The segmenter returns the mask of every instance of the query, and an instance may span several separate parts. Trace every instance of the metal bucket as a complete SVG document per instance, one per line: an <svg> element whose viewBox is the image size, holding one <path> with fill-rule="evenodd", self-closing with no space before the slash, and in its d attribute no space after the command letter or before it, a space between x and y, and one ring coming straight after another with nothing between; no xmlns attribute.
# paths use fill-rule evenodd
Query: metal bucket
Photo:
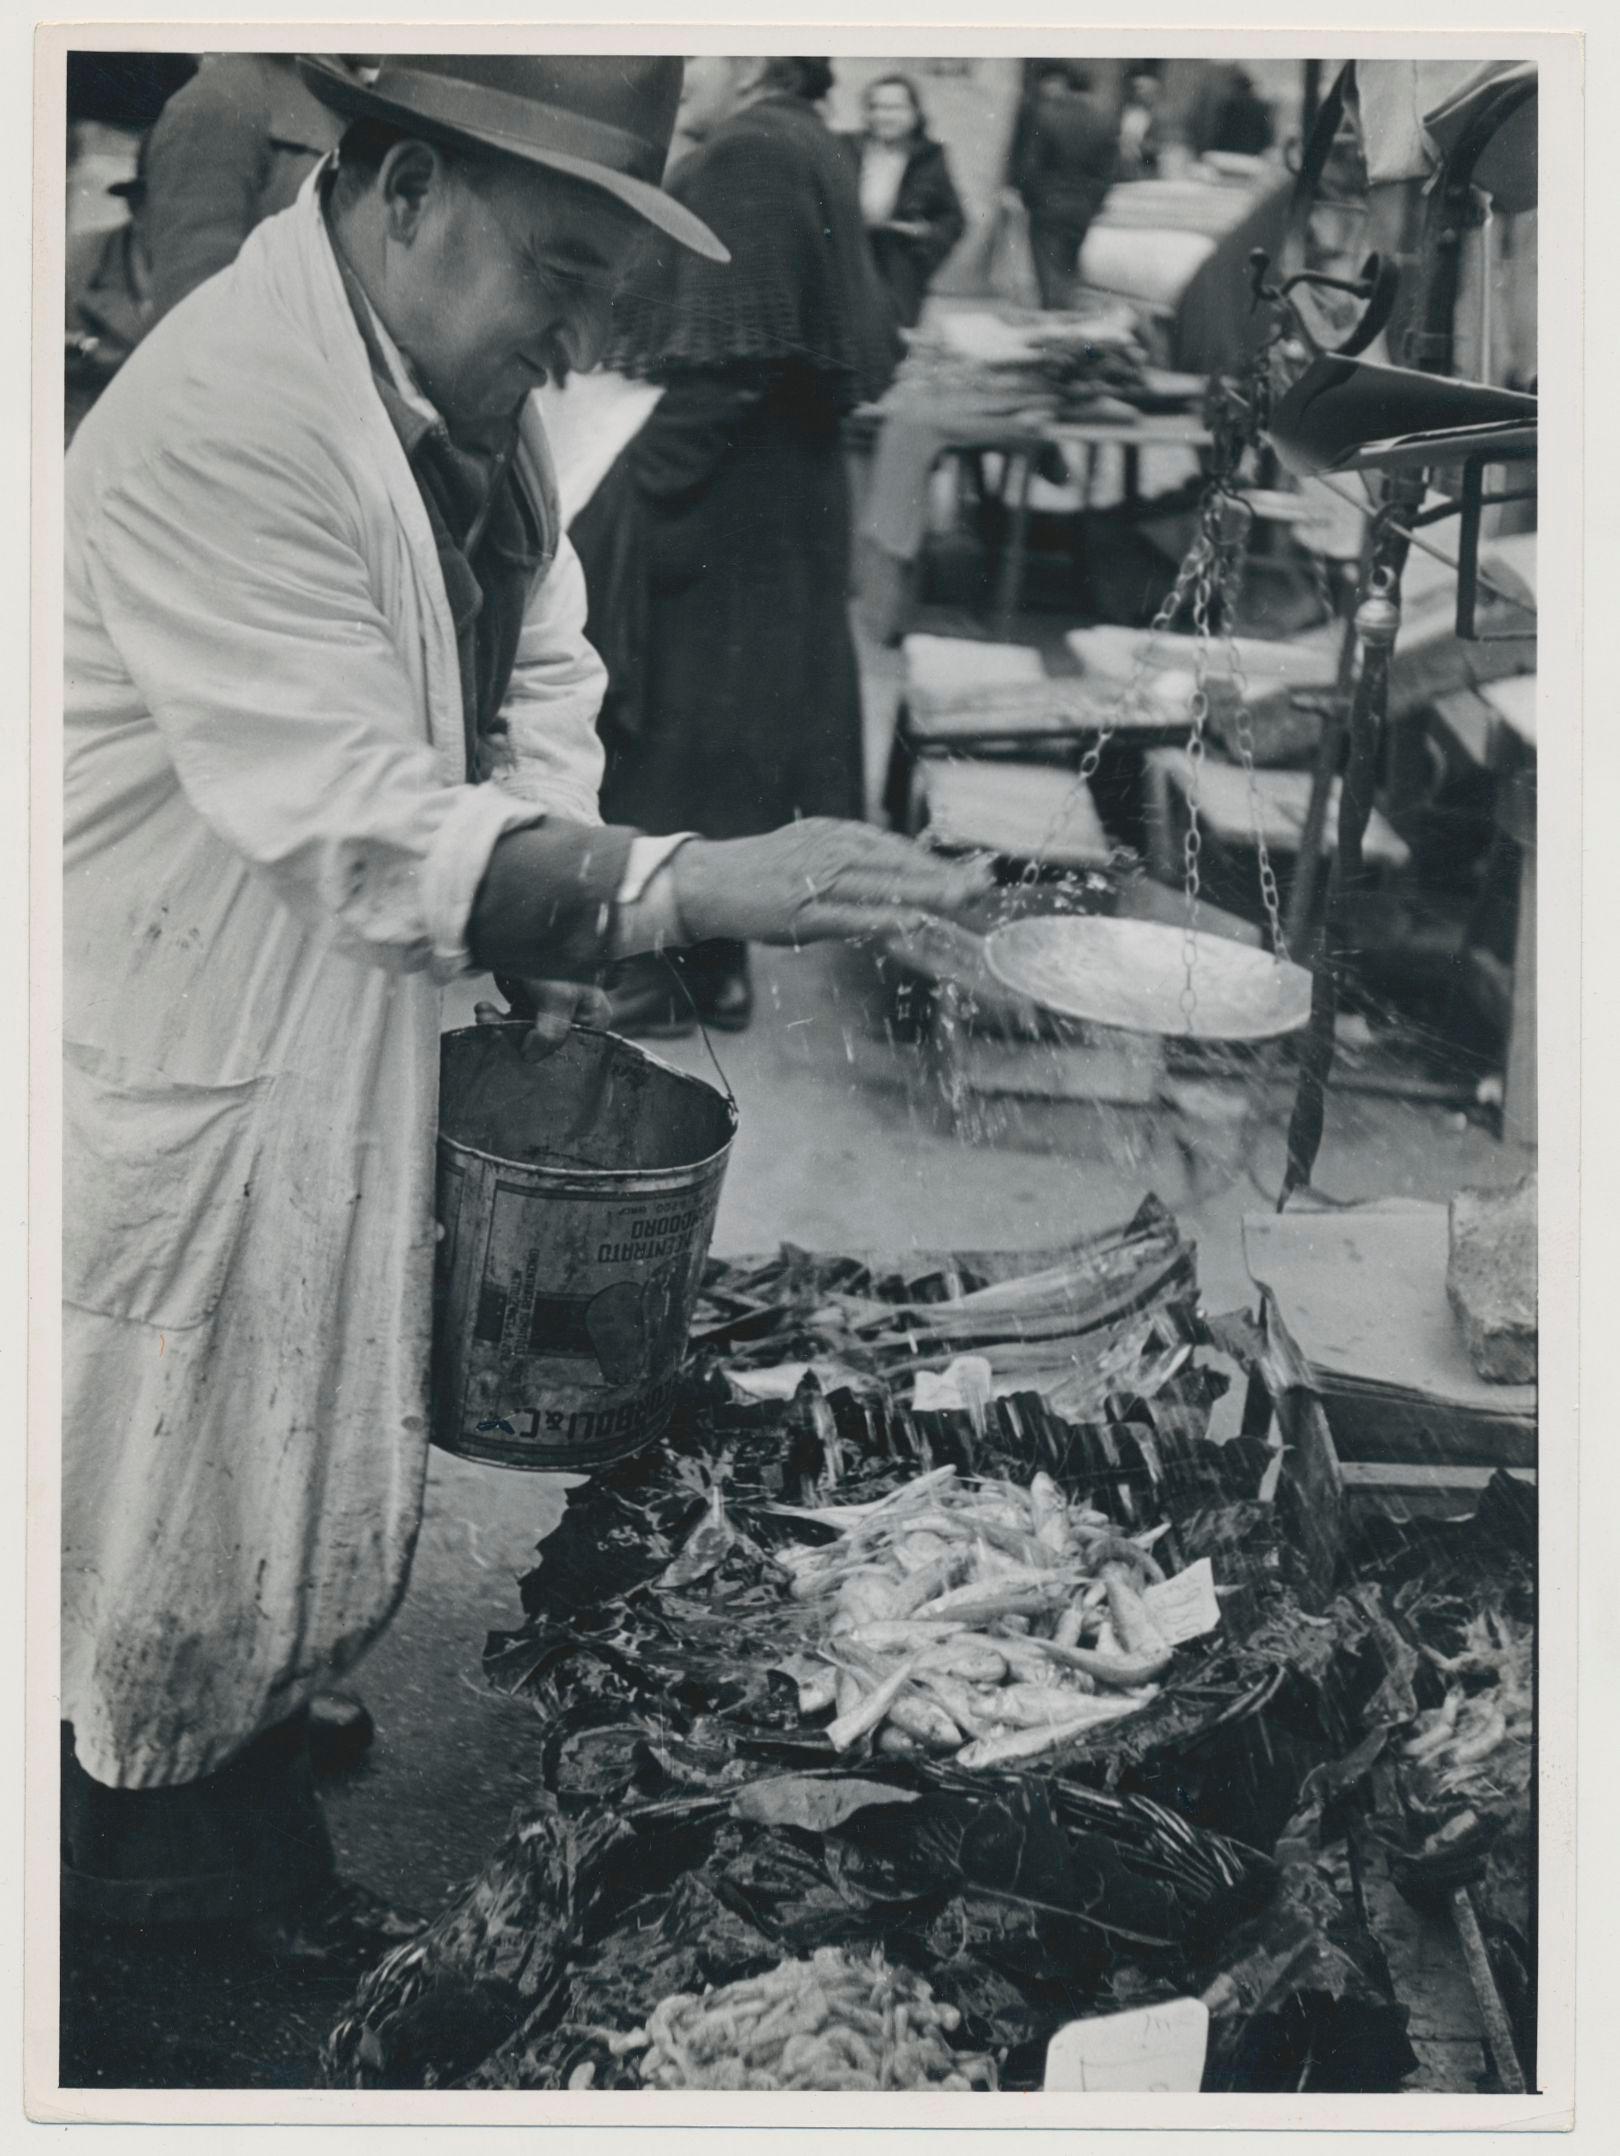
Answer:
<svg viewBox="0 0 1620 2156"><path fill-rule="evenodd" d="M659 1437L667 1426L737 1120L735 1105L702 1080L684 1074L615 1035L576 1027L553 1057L531 1065L519 1053L527 1026L479 1025L444 1035L441 1051L433 1438L442 1449L474 1460L523 1469L584 1471L622 1458Z"/></svg>

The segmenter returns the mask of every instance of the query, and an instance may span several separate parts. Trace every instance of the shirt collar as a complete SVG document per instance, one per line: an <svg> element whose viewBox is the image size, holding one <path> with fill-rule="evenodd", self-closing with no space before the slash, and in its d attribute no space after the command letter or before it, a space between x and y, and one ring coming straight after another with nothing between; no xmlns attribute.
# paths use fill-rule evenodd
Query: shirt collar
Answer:
<svg viewBox="0 0 1620 2156"><path fill-rule="evenodd" d="M357 280L353 280L356 294L369 319L369 327L391 385L424 433L447 429L441 414L423 389L414 369L395 341ZM345 275L352 277L345 264Z"/></svg>
<svg viewBox="0 0 1620 2156"><path fill-rule="evenodd" d="M444 418L423 389L413 367L382 320L334 237L324 189L322 225L372 366L375 382L409 456L430 434L449 435Z"/></svg>

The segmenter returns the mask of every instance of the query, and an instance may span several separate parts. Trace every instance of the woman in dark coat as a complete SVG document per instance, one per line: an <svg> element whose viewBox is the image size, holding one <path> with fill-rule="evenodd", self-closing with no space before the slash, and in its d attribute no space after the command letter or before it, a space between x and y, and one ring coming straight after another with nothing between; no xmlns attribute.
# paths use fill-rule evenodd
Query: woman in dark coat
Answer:
<svg viewBox="0 0 1620 2156"><path fill-rule="evenodd" d="M759 834L797 816L863 814L861 695L848 613L851 531L841 420L852 407L883 392L897 358L897 340L865 240L849 162L812 107L816 76L783 77L784 63L706 56L688 62L680 126L699 146L669 177L669 191L707 221L732 254L730 265L664 259L635 279L622 299L608 364L663 385L659 405L572 528L590 588L589 634L610 668L603 814L653 833L692 831L713 839ZM708 1022L740 1028L752 1013L745 945L688 948L680 963L691 997ZM666 966L635 969L615 993L619 1028L666 1034L692 1022Z"/></svg>
<svg viewBox="0 0 1620 2156"><path fill-rule="evenodd" d="M864 99L865 131L842 137L855 163L863 217L880 274L894 304L898 323L909 330L918 322L931 279L962 236L966 224L943 147L928 134L917 88L906 75L893 73L868 84Z"/></svg>

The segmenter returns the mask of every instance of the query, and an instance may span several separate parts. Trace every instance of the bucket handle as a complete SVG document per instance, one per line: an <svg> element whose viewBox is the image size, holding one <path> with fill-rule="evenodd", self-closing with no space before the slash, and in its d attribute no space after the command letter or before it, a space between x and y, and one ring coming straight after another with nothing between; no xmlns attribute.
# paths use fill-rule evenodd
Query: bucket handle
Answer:
<svg viewBox="0 0 1620 2156"><path fill-rule="evenodd" d="M688 1004L703 1040L709 1059L715 1070L725 1095L734 1112L740 1115L740 1109L733 1089L718 1059L711 1036L693 996L689 985L681 969L671 963L665 954L659 953L662 962Z"/></svg>
<svg viewBox="0 0 1620 2156"><path fill-rule="evenodd" d="M710 1034L681 970L660 953L666 969L688 1004L702 1037L709 1059L715 1070L726 1098L735 1113L741 1114L734 1090L719 1061ZM506 998L511 1018L532 1021L536 1015L536 1007L525 982L521 978L501 975L495 977L495 987Z"/></svg>

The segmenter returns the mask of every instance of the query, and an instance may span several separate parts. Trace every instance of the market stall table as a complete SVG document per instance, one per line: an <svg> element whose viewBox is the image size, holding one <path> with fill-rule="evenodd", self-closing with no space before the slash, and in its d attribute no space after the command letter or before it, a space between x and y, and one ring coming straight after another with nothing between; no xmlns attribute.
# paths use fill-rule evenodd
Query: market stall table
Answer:
<svg viewBox="0 0 1620 2156"><path fill-rule="evenodd" d="M1537 1133L1536 1009L1537 837L1536 812L1537 742L1537 675L1530 673L1480 683L1478 687L1458 690L1438 700L1433 709L1434 724L1479 768L1496 778L1495 818L1499 854L1511 856L1515 889L1513 955L1506 986L1507 1019L1503 1090L1503 1124L1519 1141L1534 1145ZM1475 969L1493 970L1486 952L1469 949L1464 955Z"/></svg>
<svg viewBox="0 0 1620 2156"><path fill-rule="evenodd" d="M1147 765L1150 864L1162 881L1175 882L1181 874L1184 832L1194 801L1207 844L1232 850L1253 847L1257 830L1273 855L1288 856L1299 850L1313 786L1310 772L1274 770L1247 771L1210 753L1201 760L1196 777L1186 749L1150 750ZM1409 847L1375 809L1363 843L1368 867L1389 874L1404 868L1410 858ZM1334 778L1322 844L1322 857L1331 858L1336 842L1341 780Z"/></svg>
<svg viewBox="0 0 1620 2156"><path fill-rule="evenodd" d="M1235 367L1249 349L1256 331L1249 300L1249 255L1257 248L1276 260L1283 241L1293 183L1290 175L1273 166L1257 165L1251 171L1232 175L1203 164L1182 177L1125 182L1113 187L1087 233L1079 264L1085 285L1130 302L1156 319L1169 365L1206 372Z"/></svg>
<svg viewBox="0 0 1620 2156"><path fill-rule="evenodd" d="M1134 748L1170 744L1185 735L1185 716L1148 698L1128 703L1121 696L1125 683L1109 672L1095 672L1082 656L1076 672L1053 673L1033 646L913 633L904 639L905 675L884 787L883 808L895 828L911 832L919 827L922 766L929 759L997 757L1074 767L1103 733Z"/></svg>
<svg viewBox="0 0 1620 2156"><path fill-rule="evenodd" d="M1472 1368L1447 1294L1448 1218L1446 1206L1390 1199L1339 1211L1251 1215L1244 1223L1245 1260L1264 1301L1273 1346L1271 1367L1284 1372L1283 1390L1307 1389L1325 1414L1329 1457L1323 1468L1346 1492L1399 1493L1406 1502L1453 1501L1480 1488L1500 1467L1535 1480L1537 1387L1488 1382Z"/></svg>
<svg viewBox="0 0 1620 2156"><path fill-rule="evenodd" d="M999 574L994 619L998 633L1003 633L1018 609L1023 587L1030 511L1030 491L1043 448L1084 451L1083 476L1079 489L1081 514L1093 507L1099 450L1116 450L1120 453L1122 506L1126 516L1138 516L1143 508L1142 475L1144 456L1159 452L1188 452L1200 458L1214 440L1208 429L1193 416L1173 413L1143 413L1133 419L1055 420L1041 430L1036 447L1015 453L1016 478L1009 532Z"/></svg>
<svg viewBox="0 0 1620 2156"><path fill-rule="evenodd" d="M1209 1441L1208 1413L1224 1382L1206 1353L1235 1339L1200 1314L1192 1249L1151 1199L1127 1226L1054 1251L859 1258L797 1252L711 1266L688 1382L667 1446L579 1488L523 1590L525 1622L490 1642L489 1674L533 1701L547 1720L545 1781L481 1874L426 1930L368 1975L327 2046L328 2079L349 2087L1038 2087L1058 2029L1110 2020L1124 2004L1194 2000L1208 2015L1204 2089L1391 2089L1418 2064L1358 1885L1348 1893L1335 1847L1381 1748L1412 1725L1419 1654L1379 1585L1311 1586L1297 1566L1287 1466L1263 1441ZM895 1985L919 2004L920 2050L886 2016ZM1396 1553L1399 1579L1427 1580L1425 1553ZM1056 1681L1071 1720L1041 1722ZM1331 1809L1312 1770L1335 1763Z"/></svg>
<svg viewBox="0 0 1620 2156"><path fill-rule="evenodd" d="M1490 1522L1506 1576L1504 1604L1519 1596L1518 1619L1492 1610L1471 1616L1460 1655L1424 1649L1450 1682L1446 1697L1420 1715L1394 1769L1382 1771L1385 1800L1409 1809L1415 1793L1429 1831L1420 1847L1397 1864L1403 1893L1450 1918L1499 2085L1509 2091L1533 2085L1536 2032L1521 1989L1515 2013L1503 1988L1523 1985L1534 1942L1536 1848L1530 1826L1535 1771L1533 1582L1536 1551L1537 1387L1487 1381L1472 1364L1448 1292L1447 1207L1389 1199L1339 1211L1253 1215L1244 1221L1245 1258L1262 1299L1262 1335L1250 1364L1243 1428L1253 1436L1272 1428L1301 1502L1294 1517L1311 1575L1324 1585L1339 1573L1359 1519L1398 1548L1399 1521L1440 1549L1464 1527ZM1518 1937L1503 1953L1501 1918L1510 1909ZM1505 1710L1517 1720L1499 1753ZM1437 1579L1430 1590L1438 1607L1446 1587ZM1511 1667L1516 1698L1503 1697ZM1476 1675L1490 1681L1470 1698Z"/></svg>
<svg viewBox="0 0 1620 2156"><path fill-rule="evenodd" d="M918 340L882 404L853 418L849 440L870 439L871 462L862 494L859 530L867 552L867 577L890 588L868 591L868 604L886 635L896 635L907 608L909 578L929 531L933 472L947 457L972 474L980 499L1006 527L994 607L995 621L1005 625L1019 597L1034 482L1040 466L1059 452L1053 428L1062 423L1094 468L1096 448L1111 441L1133 451L1127 483L1138 486L1142 450L1196 451L1200 429L1183 409L1203 387L1199 379L1148 368L1134 334L1135 315L1121 303L1097 299L1070 314L946 307Z"/></svg>
<svg viewBox="0 0 1620 2156"><path fill-rule="evenodd" d="M1004 636L1019 608L1025 577L1033 489L1044 457L1054 450L1084 451L1082 472L1075 484L1081 514L1094 503L1099 451L1120 452L1122 510L1131 517L1142 512L1142 461L1154 452L1182 452L1201 457L1213 438L1199 420L1181 413L1149 413L1092 420L1051 420L1018 413L999 423L976 413L933 412L920 420L896 413L883 424L867 501L866 535L905 581L910 576L924 540L924 519L889 498L901 485L913 500L925 502L932 470L945 458L968 460L978 467L981 485L1002 515L1005 526L991 612L992 634ZM907 590L893 606L885 624L889 639L901 632L912 604ZM917 478L920 455L906 435L925 436L928 460L924 477ZM981 476L992 460L999 470L993 486ZM898 485L893 475L903 459L907 469Z"/></svg>

